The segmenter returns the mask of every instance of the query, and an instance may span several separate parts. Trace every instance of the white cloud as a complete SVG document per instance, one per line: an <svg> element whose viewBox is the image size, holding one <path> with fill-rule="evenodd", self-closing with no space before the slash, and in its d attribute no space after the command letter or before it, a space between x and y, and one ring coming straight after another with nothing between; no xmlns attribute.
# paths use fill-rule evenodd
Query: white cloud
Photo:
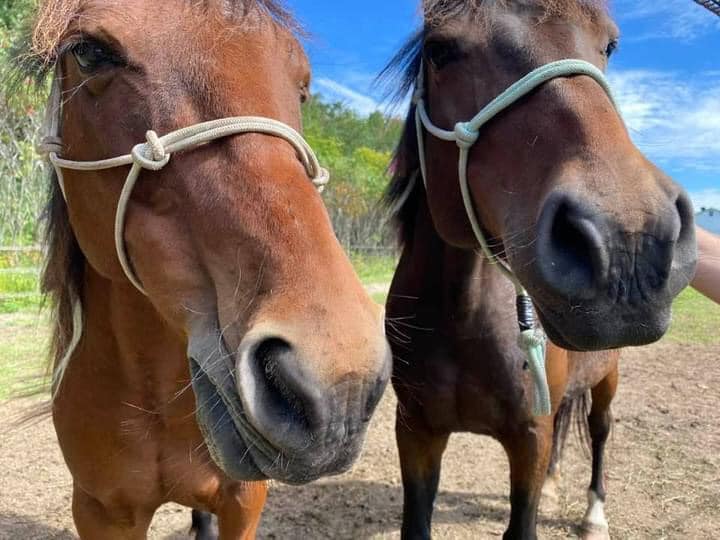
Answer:
<svg viewBox="0 0 720 540"><path fill-rule="evenodd" d="M621 23L626 21L631 22L643 22L649 30L626 37L630 41L640 41L652 39L674 39L689 41L720 29L720 19L690 0L664 0L652 2L641 2L637 0L615 0L614 5L614 11Z"/></svg>
<svg viewBox="0 0 720 540"><path fill-rule="evenodd" d="M325 78L318 78L314 83L319 90L317 91L328 101L339 101L359 114L366 116L376 111L381 110L381 105L371 97L356 91L351 88L331 79Z"/></svg>
<svg viewBox="0 0 720 540"><path fill-rule="evenodd" d="M712 188L693 192L689 193L696 211L702 208L711 208L720 209L720 188Z"/></svg>
<svg viewBox="0 0 720 540"><path fill-rule="evenodd" d="M688 75L681 73L640 70L611 71L609 76L615 94L635 143L652 159L662 164L672 163L674 168L716 173L720 176L720 75L709 73Z"/></svg>

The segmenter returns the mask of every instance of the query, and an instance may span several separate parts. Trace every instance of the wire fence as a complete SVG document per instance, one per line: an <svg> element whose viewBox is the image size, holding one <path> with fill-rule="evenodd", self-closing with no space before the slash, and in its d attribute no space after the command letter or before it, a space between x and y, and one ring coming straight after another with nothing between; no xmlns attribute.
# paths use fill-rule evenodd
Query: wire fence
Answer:
<svg viewBox="0 0 720 540"><path fill-rule="evenodd" d="M31 110L19 111L0 99L0 245L24 245L37 243L38 237L38 222L47 194L44 165L35 152L34 143L37 139L41 124L40 115Z"/></svg>

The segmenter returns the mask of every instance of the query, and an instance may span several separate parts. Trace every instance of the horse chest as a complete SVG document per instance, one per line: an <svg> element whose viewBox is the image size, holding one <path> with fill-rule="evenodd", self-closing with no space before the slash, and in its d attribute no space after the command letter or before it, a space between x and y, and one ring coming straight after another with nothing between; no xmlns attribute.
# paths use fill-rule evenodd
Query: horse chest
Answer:
<svg viewBox="0 0 720 540"><path fill-rule="evenodd" d="M54 406L53 417L60 445L75 482L86 492L101 501L119 499L134 503L159 504L171 500L191 503L198 500L211 499L216 493L222 478L209 456L194 416L195 398L190 389L175 395L182 387L166 395L148 396L146 390L124 384L121 378L107 378L96 372L95 385L90 389L70 371L65 379Z"/></svg>
<svg viewBox="0 0 720 540"><path fill-rule="evenodd" d="M506 348L500 348L496 342L479 339L443 339L421 344L420 340L412 353L403 355L404 362L396 362L397 390L401 400L407 407L418 407L428 424L438 431L467 431L491 435L503 429L510 417L517 416L519 422L528 414L523 406L528 386L527 375L522 369L522 358Z"/></svg>

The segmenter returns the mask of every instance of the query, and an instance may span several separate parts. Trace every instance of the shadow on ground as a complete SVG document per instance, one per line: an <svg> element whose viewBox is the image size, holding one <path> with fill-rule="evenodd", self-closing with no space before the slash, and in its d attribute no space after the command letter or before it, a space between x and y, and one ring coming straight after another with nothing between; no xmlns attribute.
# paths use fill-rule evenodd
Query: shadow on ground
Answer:
<svg viewBox="0 0 720 540"><path fill-rule="evenodd" d="M268 539L296 537L346 539L369 538L397 533L401 525L402 502L402 490L400 486L383 483L351 480L347 481L328 481L301 487L272 484L259 532L259 537ZM509 504L506 497L500 495L441 490L438 497L433 518L433 524L465 524L470 527L477 521L489 521L500 535L509 520ZM574 529L575 524L565 519L541 518L542 522L551 527ZM181 536L172 535L165 540L178 540Z"/></svg>
<svg viewBox="0 0 720 540"><path fill-rule="evenodd" d="M4 513L0 515L0 540L16 540L20 539L25 540L76 540L76 536L70 531L66 529L57 529L39 522L36 518L17 514Z"/></svg>

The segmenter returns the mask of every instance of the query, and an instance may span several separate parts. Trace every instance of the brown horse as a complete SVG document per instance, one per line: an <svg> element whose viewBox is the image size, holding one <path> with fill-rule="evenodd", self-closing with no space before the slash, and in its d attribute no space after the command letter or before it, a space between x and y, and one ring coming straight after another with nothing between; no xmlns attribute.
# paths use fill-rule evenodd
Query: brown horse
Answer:
<svg viewBox="0 0 720 540"><path fill-rule="evenodd" d="M583 534L588 538L608 538L608 527L604 515L603 450L611 425L610 405L617 386L618 347L645 344L660 338L668 327L672 299L690 281L696 258L691 206L685 192L639 153L605 90L598 84L619 35L603 3L568 0L520 1L426 0L424 26L387 68L405 73L401 92L414 91L416 105L421 98L429 119L416 124L413 104L398 151L389 200L396 205L403 250L390 292L386 322L395 358L393 382L399 401L396 428L404 484L403 538L429 538L443 452L451 432L468 431L495 437L506 450L510 463L511 515L505 538L535 539L537 508L546 477L554 478L573 409L585 417L592 443L593 468ZM514 288L496 264L473 251L481 235L488 237L492 254L505 262L532 298L543 327L553 341L545 358L552 405L551 416L532 416L533 391L524 353L519 349ZM475 141L463 124L520 78L549 63L572 58L591 63L597 76L565 75L546 82L486 122ZM467 213L458 183L466 170L471 205ZM431 123L460 142L448 142L426 127ZM458 167L458 154L468 150L468 168ZM423 184L419 147L423 145L426 171ZM482 232L474 235L469 218L471 211Z"/></svg>
<svg viewBox="0 0 720 540"><path fill-rule="evenodd" d="M384 335L382 310L369 299L335 237L320 196L308 178L314 156L294 130L300 130L302 101L307 94L310 72L307 59L295 37L293 19L271 0L146 1L54 0L42 4L22 65L40 78L54 70L63 108L49 111L59 139L48 141L63 184L53 179L48 228L49 255L43 285L56 304L53 418L60 444L73 478L73 516L82 539L143 539L156 508L169 500L217 515L222 539L253 537L266 496L265 478L298 484L346 470L357 457L371 415L389 377L389 350ZM172 156L157 136L206 121L245 115L274 120L245 119L246 136L218 135ZM133 152L133 169L141 174L124 211L120 193L131 184L127 166L78 172L71 164L125 155L150 129L148 144ZM194 513L194 524L203 526L198 536L207 537L207 515ZM123 228L115 226L115 213L127 215ZM112 237L119 231L118 252Z"/></svg>

